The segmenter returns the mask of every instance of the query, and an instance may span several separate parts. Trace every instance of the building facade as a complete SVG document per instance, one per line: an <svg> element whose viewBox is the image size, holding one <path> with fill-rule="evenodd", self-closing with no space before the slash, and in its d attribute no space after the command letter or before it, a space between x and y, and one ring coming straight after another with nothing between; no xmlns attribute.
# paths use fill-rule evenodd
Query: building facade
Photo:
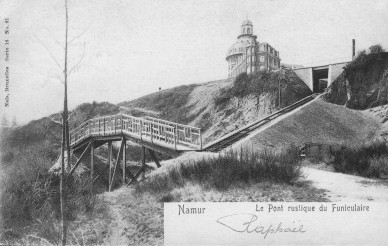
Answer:
<svg viewBox="0 0 388 246"><path fill-rule="evenodd" d="M253 34L253 26L251 20L245 20L241 26L241 34L237 38L237 40L230 48L227 53L226 59L228 63L228 78L235 77L244 72L248 74L253 73L259 70L275 70L280 68L280 61L279 52L272 47L272 46L265 42L261 43L257 40L257 36Z"/></svg>

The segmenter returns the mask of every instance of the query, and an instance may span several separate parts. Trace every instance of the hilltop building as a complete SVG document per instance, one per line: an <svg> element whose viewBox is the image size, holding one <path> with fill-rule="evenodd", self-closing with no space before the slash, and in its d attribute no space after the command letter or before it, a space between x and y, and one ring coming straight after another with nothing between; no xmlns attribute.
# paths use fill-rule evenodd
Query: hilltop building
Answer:
<svg viewBox="0 0 388 246"><path fill-rule="evenodd" d="M241 34L237 38L237 40L230 48L227 53L226 59L228 62L228 78L232 78L244 72L248 74L253 73L259 70L272 70L280 68L280 61L279 52L270 45L264 42L260 43L256 40L257 36L253 34L253 26L251 21L247 19L242 23L241 28Z"/></svg>

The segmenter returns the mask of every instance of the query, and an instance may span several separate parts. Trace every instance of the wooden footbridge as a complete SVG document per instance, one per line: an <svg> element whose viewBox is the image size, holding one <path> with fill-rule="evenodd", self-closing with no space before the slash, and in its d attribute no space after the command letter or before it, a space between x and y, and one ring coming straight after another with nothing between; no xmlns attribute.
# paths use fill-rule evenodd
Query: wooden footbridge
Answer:
<svg viewBox="0 0 388 246"><path fill-rule="evenodd" d="M70 132L70 145L74 155L77 159L70 172L73 173L79 164L86 156L90 156L90 161L91 179L94 180L94 153L95 149L107 143L108 145L108 153L107 164L109 168L109 190L111 190L117 172L121 164L122 172L122 180L123 184L129 184L136 182L140 174L145 179L145 151L147 150L157 166L160 167L159 161L155 152L163 153L173 157L177 157L180 153L190 151L205 151L218 152L250 134L250 133L267 125L275 119L304 105L320 96L320 94L313 94L264 118L257 121L226 135L219 139L202 147L202 140L201 129L151 117L146 117L140 118L124 114L96 118L88 120ZM127 170L126 149L127 141L134 142L142 146L142 165L135 174ZM112 146L112 142L120 142L120 147L114 164L112 161L113 154ZM131 178L127 183L127 177Z"/></svg>
<svg viewBox="0 0 388 246"><path fill-rule="evenodd" d="M202 142L201 129L151 117L140 118L124 114L117 114L119 115L108 116L87 120L70 132L70 146L77 159L70 172L71 175L86 155L90 156L90 167L92 180L94 180L94 153L95 149L107 143L108 145L108 153L107 164L109 167L109 189L111 191L118 168L120 168L120 160L122 163L122 180L124 184L128 175L131 179L128 183L136 182L140 175L145 173L145 154L146 148L158 167L161 167L155 152L163 153L173 157L178 156L180 153L188 151L197 151L202 149ZM141 145L143 154L141 167L135 175L129 172L126 167L126 147L127 141L131 141ZM112 147L112 142L120 142L120 146L115 163L111 161L113 156Z"/></svg>

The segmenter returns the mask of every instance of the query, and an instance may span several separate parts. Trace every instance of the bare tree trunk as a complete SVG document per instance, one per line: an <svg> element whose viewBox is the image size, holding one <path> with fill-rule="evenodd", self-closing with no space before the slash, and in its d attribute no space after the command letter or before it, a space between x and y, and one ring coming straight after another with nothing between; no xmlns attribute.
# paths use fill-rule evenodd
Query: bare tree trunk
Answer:
<svg viewBox="0 0 388 246"><path fill-rule="evenodd" d="M61 237L62 245L66 245L67 230L66 213L66 196L65 192L66 186L66 170L70 168L70 154L69 137L68 118L67 95L67 59L68 37L68 9L67 0L65 0L66 19L65 42L65 50L64 73L64 103L63 120L62 155L62 164L61 169L62 167L61 178L61 192L60 190L61 198L61 209L62 229L62 233ZM65 170L65 162L64 158L65 148L67 153L66 166Z"/></svg>
<svg viewBox="0 0 388 246"><path fill-rule="evenodd" d="M65 195L66 180L65 173L65 162L64 158L65 152L65 134L66 134L64 125L65 119L64 114L62 114L62 135L61 156L61 165L60 186L60 196L61 210L62 230L62 236L61 241L62 239L62 245L66 245L66 231L67 229L65 219L65 208L66 204Z"/></svg>

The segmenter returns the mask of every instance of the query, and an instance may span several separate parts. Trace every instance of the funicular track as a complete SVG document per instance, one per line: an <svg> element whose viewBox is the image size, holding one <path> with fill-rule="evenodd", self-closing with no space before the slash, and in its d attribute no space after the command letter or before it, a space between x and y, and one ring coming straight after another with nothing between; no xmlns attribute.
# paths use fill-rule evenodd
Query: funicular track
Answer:
<svg viewBox="0 0 388 246"><path fill-rule="evenodd" d="M214 152L218 152L225 148L230 146L240 140L248 136L252 132L266 125L275 119L302 106L318 97L321 94L316 93L297 101L297 102L282 109L264 118L239 129L228 134L215 141L208 144L202 149L203 151Z"/></svg>

